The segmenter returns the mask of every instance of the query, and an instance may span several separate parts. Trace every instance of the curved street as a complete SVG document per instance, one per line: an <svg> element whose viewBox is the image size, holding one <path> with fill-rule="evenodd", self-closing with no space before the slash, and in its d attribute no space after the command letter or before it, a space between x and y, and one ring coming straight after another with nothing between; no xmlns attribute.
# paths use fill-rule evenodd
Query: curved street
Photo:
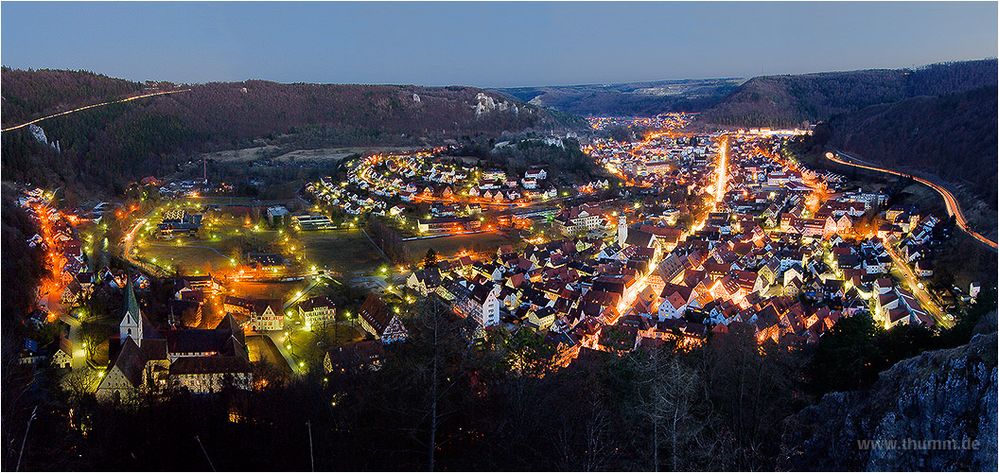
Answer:
<svg viewBox="0 0 999 473"><path fill-rule="evenodd" d="M945 203L948 214L954 216L957 225L967 234L984 244L990 247L993 251L997 251L997 243L976 231L969 226L958 201L950 191L943 186L923 178L905 173L873 165L865 162L839 150L835 152L826 152L825 158L838 164L910 178L933 189L941 195Z"/></svg>
<svg viewBox="0 0 999 473"><path fill-rule="evenodd" d="M121 238L122 248L122 256L126 261L136 267L141 269L154 276L163 277L168 275L158 267L145 263L145 262L133 257L133 248L136 241L136 235L141 228L148 220L148 216L138 219L136 222L126 234Z"/></svg>

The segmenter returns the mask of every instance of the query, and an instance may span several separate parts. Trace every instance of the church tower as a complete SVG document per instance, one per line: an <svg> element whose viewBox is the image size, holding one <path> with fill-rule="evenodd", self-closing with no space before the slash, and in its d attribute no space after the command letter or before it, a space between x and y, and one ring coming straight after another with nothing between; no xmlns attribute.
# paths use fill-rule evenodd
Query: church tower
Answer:
<svg viewBox="0 0 999 473"><path fill-rule="evenodd" d="M625 246L628 235L627 219L623 212L618 217L617 229L618 239L618 243L622 248Z"/></svg>
<svg viewBox="0 0 999 473"><path fill-rule="evenodd" d="M130 336L136 344L140 346L143 336L142 332L143 328L142 319L142 315L133 289L133 285L131 275L126 275L127 280L126 291L126 306L123 318L119 326L120 341L123 345Z"/></svg>

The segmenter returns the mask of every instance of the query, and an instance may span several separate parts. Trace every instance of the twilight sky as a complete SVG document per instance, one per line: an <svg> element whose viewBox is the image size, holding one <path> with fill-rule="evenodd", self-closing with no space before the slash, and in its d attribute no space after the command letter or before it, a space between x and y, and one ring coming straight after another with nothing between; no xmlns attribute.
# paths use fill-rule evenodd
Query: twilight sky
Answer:
<svg viewBox="0 0 999 473"><path fill-rule="evenodd" d="M11 67L86 69L117 77L192 82L262 79L287 82L458 84L488 87L597 83L690 78L732 77L885 67L911 67L935 62L997 57L997 2L958 3L902 2L878 3L568 3L190 3L104 3L4 2L0 11L0 62Z"/></svg>

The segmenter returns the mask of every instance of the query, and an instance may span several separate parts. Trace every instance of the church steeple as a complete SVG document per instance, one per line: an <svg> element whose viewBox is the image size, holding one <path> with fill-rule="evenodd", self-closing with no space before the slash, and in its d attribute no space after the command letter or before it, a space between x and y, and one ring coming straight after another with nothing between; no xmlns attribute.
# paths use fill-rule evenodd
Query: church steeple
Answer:
<svg viewBox="0 0 999 473"><path fill-rule="evenodd" d="M618 216L617 229L618 239L618 244L623 248L626 244L628 233L627 218L623 212Z"/></svg>
<svg viewBox="0 0 999 473"><path fill-rule="evenodd" d="M134 340L137 345L141 346L141 342L143 337L142 331L143 327L142 320L143 318L134 292L131 274L126 274L127 283L126 286L126 305L124 315L119 327L120 335L120 342L123 344L130 337Z"/></svg>

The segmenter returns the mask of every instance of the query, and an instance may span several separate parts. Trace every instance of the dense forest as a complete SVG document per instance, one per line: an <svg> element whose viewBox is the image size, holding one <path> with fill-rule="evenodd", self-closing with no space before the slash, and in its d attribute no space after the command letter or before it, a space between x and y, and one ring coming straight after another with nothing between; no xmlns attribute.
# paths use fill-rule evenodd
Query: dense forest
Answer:
<svg viewBox="0 0 999 473"><path fill-rule="evenodd" d="M708 79L704 80L682 80L643 82L615 84L506 88L498 91L521 100L567 113L585 116L650 116L671 112L697 112L716 104L733 91L739 83L739 79Z"/></svg>
<svg viewBox="0 0 999 473"><path fill-rule="evenodd" d="M757 77L746 82L718 104L704 111L700 121L711 124L734 126L796 126L809 122L814 123L842 113L853 112L869 106L896 102L918 96L956 93L986 86L996 87L997 79L997 61L992 59L931 65L919 69L875 70Z"/></svg>
<svg viewBox="0 0 999 473"><path fill-rule="evenodd" d="M49 141L59 141L61 152L36 142L27 129L2 134L5 179L57 186L70 182L77 187L119 189L130 180L148 174L161 174L171 171L180 158L186 160L192 153L247 147L263 142L314 147L329 146L438 144L444 140L470 136L498 136L505 131L576 129L586 126L581 120L470 87L443 87L305 84L282 84L260 81L236 83L213 83L191 86L192 91L108 106L41 122ZM138 88L138 84L81 72L59 71L20 71L3 69L5 124L8 103L17 103L22 111L51 111L76 98L76 107ZM75 95L69 92L75 82L85 84ZM43 86L52 80L53 88Z"/></svg>
<svg viewBox="0 0 999 473"><path fill-rule="evenodd" d="M737 79L680 80L606 84L505 88L497 91L520 100L572 114L587 116L648 116L670 112L703 112L702 122L715 125L738 126L791 126L826 119L836 114L854 111L872 105L895 102L908 98L926 95L943 95L996 84L996 60L981 60L935 64L915 69L886 69L756 77L742 83Z"/></svg>
<svg viewBox="0 0 999 473"><path fill-rule="evenodd" d="M101 102L130 95L143 90L143 84L84 71L52 70L48 69L34 70L19 70L2 67L3 126L6 127L30 120L46 114L58 112L82 105Z"/></svg>
<svg viewBox="0 0 999 473"><path fill-rule="evenodd" d="M865 159L893 167L901 167L931 173L953 183L965 185L982 198L995 212L997 196L997 148L996 112L999 107L999 94L996 87L992 86L961 93L934 97L916 97L891 104L872 106L855 112L839 115L820 125L813 137L818 145L830 146L854 153Z"/></svg>

